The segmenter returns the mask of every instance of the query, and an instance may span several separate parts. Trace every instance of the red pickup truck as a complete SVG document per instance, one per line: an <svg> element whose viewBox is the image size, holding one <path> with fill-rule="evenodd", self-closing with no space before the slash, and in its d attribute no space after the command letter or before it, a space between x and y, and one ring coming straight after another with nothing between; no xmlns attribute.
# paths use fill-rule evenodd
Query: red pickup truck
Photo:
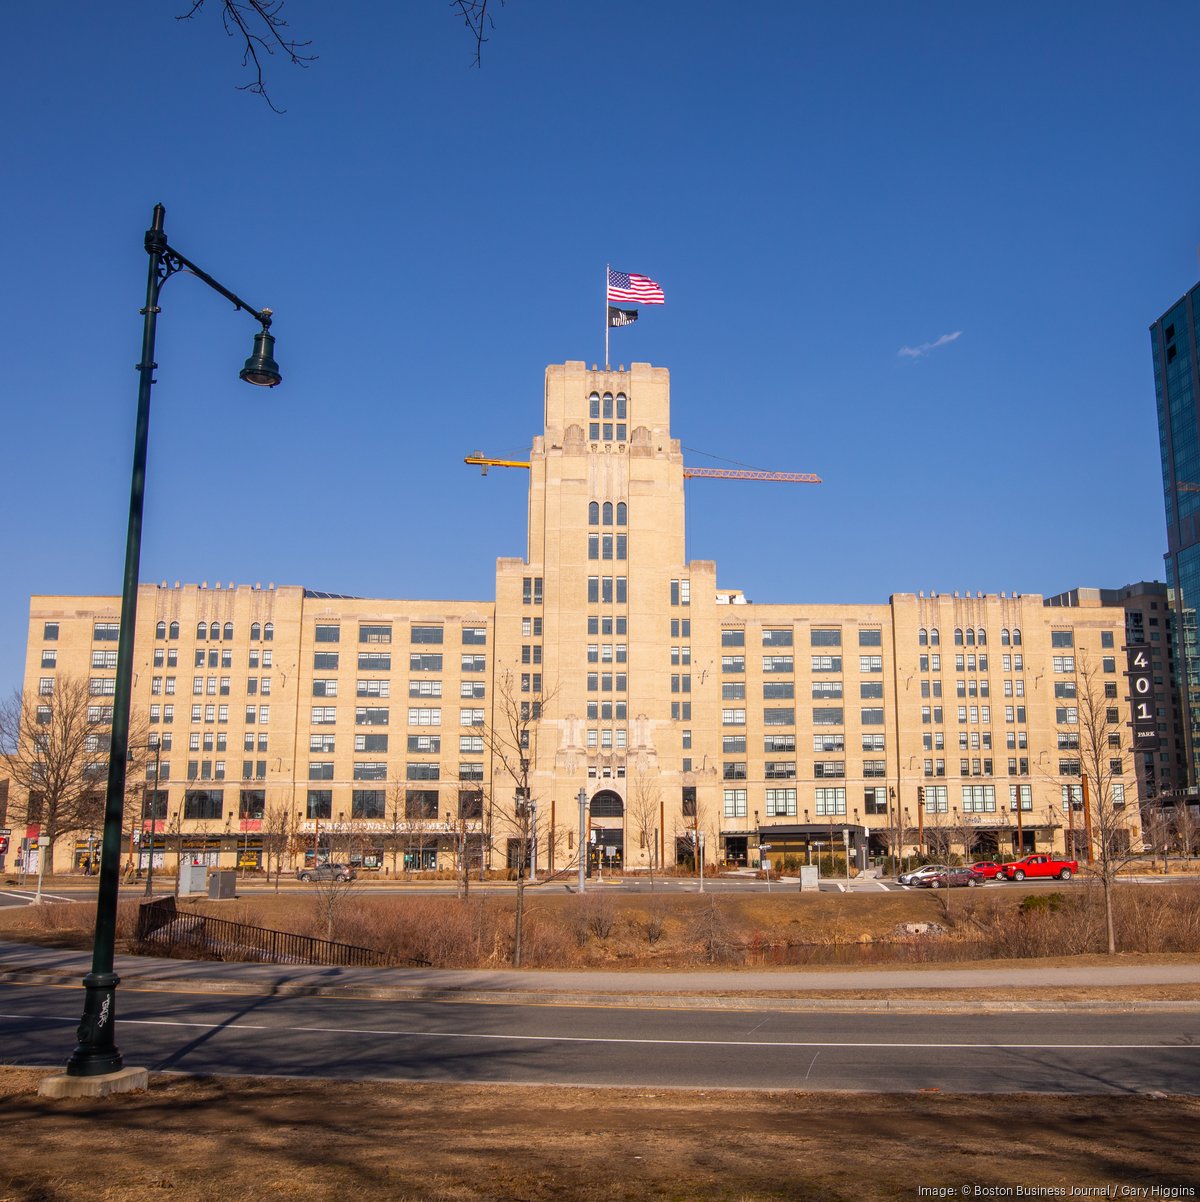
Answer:
<svg viewBox="0 0 1200 1202"><path fill-rule="evenodd" d="M1068 880L1078 872L1078 862L1074 860L1060 860L1046 854L1030 854L1019 860L1002 864L999 869L997 875L1011 881L1020 881L1026 878L1047 878L1056 877L1063 880Z"/></svg>

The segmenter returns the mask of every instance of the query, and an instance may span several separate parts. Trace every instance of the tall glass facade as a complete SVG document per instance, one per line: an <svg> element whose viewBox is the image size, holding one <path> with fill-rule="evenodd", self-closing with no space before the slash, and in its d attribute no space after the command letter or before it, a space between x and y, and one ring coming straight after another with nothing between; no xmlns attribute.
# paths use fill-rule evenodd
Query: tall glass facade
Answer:
<svg viewBox="0 0 1200 1202"><path fill-rule="evenodd" d="M1196 287L1150 327L1151 334L1168 544L1166 559L1167 576L1176 618L1177 676L1181 686L1190 786L1200 782L1200 647L1198 643L1197 610L1200 605L1200 413L1196 404L1200 389L1198 354L1200 347L1200 286Z"/></svg>

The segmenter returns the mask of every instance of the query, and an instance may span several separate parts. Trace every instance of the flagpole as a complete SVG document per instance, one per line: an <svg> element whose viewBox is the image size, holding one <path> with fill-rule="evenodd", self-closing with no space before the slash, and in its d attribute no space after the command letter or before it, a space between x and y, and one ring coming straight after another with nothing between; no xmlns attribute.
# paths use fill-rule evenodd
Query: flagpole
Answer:
<svg viewBox="0 0 1200 1202"><path fill-rule="evenodd" d="M605 352L604 361L606 372L609 368L609 332L608 309L608 292L610 265L606 263L604 291L604 297L605 301L604 310L605 340Z"/></svg>

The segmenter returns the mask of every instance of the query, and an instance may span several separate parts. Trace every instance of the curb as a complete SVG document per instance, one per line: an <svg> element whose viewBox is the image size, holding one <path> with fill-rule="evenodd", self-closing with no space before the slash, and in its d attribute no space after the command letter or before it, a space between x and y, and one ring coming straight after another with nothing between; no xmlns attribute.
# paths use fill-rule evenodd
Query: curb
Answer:
<svg viewBox="0 0 1200 1202"><path fill-rule="evenodd" d="M519 1005L650 1008L681 1010L750 1010L925 1013L931 1012L992 1013L1115 1012L1195 1012L1195 1001L1105 1000L1088 1001L972 1000L934 995L921 998L853 998L786 996L588 992L572 991L438 989L380 985L331 985L291 983L267 986L208 977L171 979L125 971L121 976L123 986L170 992L195 992L241 996L302 997ZM75 973L18 967L0 971L0 983L57 986L78 984L81 978Z"/></svg>

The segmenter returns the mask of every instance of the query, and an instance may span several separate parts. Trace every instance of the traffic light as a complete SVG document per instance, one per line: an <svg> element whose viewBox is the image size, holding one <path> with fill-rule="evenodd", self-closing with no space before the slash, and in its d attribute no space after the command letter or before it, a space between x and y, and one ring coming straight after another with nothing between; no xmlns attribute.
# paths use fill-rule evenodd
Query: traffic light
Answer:
<svg viewBox="0 0 1200 1202"><path fill-rule="evenodd" d="M925 788L922 786L918 786L917 793L917 800L918 806L923 806L925 801Z"/></svg>

